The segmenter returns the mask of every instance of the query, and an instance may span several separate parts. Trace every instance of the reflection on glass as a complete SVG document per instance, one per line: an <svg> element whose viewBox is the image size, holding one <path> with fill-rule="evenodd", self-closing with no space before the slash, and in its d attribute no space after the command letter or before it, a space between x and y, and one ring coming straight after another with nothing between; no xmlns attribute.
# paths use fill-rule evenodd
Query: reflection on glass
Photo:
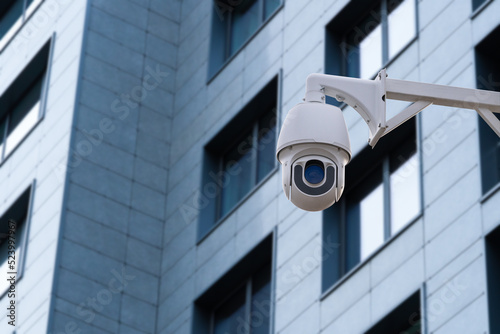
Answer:
<svg viewBox="0 0 500 334"><path fill-rule="evenodd" d="M270 304L271 306L270 299L271 294L270 283L271 269L269 265L262 268L252 279L252 289L251 312L251 334L268 334L269 332Z"/></svg>
<svg viewBox="0 0 500 334"><path fill-rule="evenodd" d="M259 122L258 137L258 154L257 177L257 182L261 181L270 171L274 169L276 160L275 156L274 156L276 144L276 115L273 110L267 113Z"/></svg>
<svg viewBox="0 0 500 334"><path fill-rule="evenodd" d="M362 40L359 45L360 59L360 77L364 79L371 79L382 66L382 32L381 25L378 25L375 29Z"/></svg>
<svg viewBox="0 0 500 334"><path fill-rule="evenodd" d="M244 0L235 7L232 17L231 28L230 55L233 55L253 33L257 30L260 21L259 12L259 2L254 0Z"/></svg>
<svg viewBox="0 0 500 334"><path fill-rule="evenodd" d="M38 121L40 112L40 99L43 80L43 76L40 76L26 92L22 98L17 103L9 114L9 120L7 126L7 137L5 145L5 157L19 144L36 123Z"/></svg>
<svg viewBox="0 0 500 334"><path fill-rule="evenodd" d="M7 120L6 118L1 121L0 122L0 161L2 161L3 157L3 155L4 139L6 128L6 120Z"/></svg>
<svg viewBox="0 0 500 334"><path fill-rule="evenodd" d="M10 39L14 33L12 27L18 27L22 24L23 6L23 0L14 0L16 1L11 1L11 5L7 5L7 7L3 13L0 13L0 41L5 37L6 39Z"/></svg>
<svg viewBox="0 0 500 334"><path fill-rule="evenodd" d="M13 129L9 123L9 133L7 137L5 151L5 156L7 156L23 139L30 130L31 130L38 120L40 104L39 100L28 112L20 121Z"/></svg>
<svg viewBox="0 0 500 334"><path fill-rule="evenodd" d="M405 0L389 14L388 20L389 52L389 58L392 58L398 54L416 35L416 12L415 14L416 6L414 0Z"/></svg>
<svg viewBox="0 0 500 334"><path fill-rule="evenodd" d="M397 232L419 213L420 209L420 180L418 155L414 154L411 158L406 161L396 170L391 174L390 179L391 216L391 234L393 235Z"/></svg>
<svg viewBox="0 0 500 334"><path fill-rule="evenodd" d="M473 11L477 10L479 8L485 3L488 1L486 0L473 0L472 3L473 1L472 7L473 5Z"/></svg>
<svg viewBox="0 0 500 334"><path fill-rule="evenodd" d="M383 184L381 184L360 201L360 223L361 237L360 243L361 247L360 252L361 261L362 261L384 242L384 219Z"/></svg>
<svg viewBox="0 0 500 334"><path fill-rule="evenodd" d="M226 177L225 185L222 189L221 208L221 212L220 217L222 217L232 209L250 190L254 181L252 177L252 141L251 136L247 135L245 140L241 142L230 150L223 158L223 167Z"/></svg>
<svg viewBox="0 0 500 334"><path fill-rule="evenodd" d="M216 334L239 333L243 325L248 322L245 318L245 300L246 286L243 286L221 306L214 312L214 328L213 333Z"/></svg>
<svg viewBox="0 0 500 334"><path fill-rule="evenodd" d="M270 18L269 17L270 15L274 13L274 12L279 6L281 2L281 0L265 0L264 3L264 19Z"/></svg>

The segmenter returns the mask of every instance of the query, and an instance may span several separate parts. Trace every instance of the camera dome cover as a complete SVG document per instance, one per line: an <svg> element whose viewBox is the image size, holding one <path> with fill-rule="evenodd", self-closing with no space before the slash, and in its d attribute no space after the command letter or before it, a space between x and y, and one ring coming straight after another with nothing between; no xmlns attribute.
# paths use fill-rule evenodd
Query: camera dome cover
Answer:
<svg viewBox="0 0 500 334"><path fill-rule="evenodd" d="M346 124L342 112L338 107L318 102L306 102L298 104L291 109L286 117L278 140L276 153L279 161L279 154L284 148L299 144L311 144L315 143L328 144L344 150L348 155L350 161L351 155L350 142Z"/></svg>

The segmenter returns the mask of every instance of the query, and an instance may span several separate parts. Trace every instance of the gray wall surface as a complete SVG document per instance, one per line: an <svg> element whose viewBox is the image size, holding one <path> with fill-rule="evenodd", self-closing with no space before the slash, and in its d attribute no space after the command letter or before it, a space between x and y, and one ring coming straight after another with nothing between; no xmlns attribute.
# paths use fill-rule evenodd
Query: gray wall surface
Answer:
<svg viewBox="0 0 500 334"><path fill-rule="evenodd" d="M93 0L88 3L79 82L68 168L62 232L59 247L58 270L55 288L54 312L51 330L58 332L67 330L68 323L83 332L102 333L124 333L155 332L159 294L162 257L163 228L165 216L173 108L173 98L178 40L177 35L180 7L180 2L152 1L107 1Z"/></svg>
<svg viewBox="0 0 500 334"><path fill-rule="evenodd" d="M484 236L500 224L500 193L482 199L477 115L472 111L429 106L418 118L422 164L423 215L402 233L392 239L325 297L321 291L322 212L311 213L295 208L283 195L279 168L201 242L197 242L204 146L273 78L279 74L281 119L303 96L307 74L325 71L325 27L349 0L284 0L284 5L212 80L207 79L213 1L207 0L77 0L45 0L35 14L51 18L34 29L34 35L23 34L27 24L0 55L0 95L54 31L56 36L44 119L0 168L0 213L7 209L23 190L37 179L24 276L18 283L20 295L17 333L72 333L192 333L194 301L270 233L276 233L274 279L274 333L361 333L371 327L419 288L424 292L427 333L488 333L488 323ZM391 78L476 88L474 46L500 23L500 2L494 1L475 17L471 17L471 0L418 0L418 38L386 69ZM366 146L367 127L357 113L347 110L344 114L349 130L354 156ZM391 103L388 114L397 113L405 104ZM0 333L13 332L5 321L0 322ZM2 298L0 308L5 308L9 299Z"/></svg>

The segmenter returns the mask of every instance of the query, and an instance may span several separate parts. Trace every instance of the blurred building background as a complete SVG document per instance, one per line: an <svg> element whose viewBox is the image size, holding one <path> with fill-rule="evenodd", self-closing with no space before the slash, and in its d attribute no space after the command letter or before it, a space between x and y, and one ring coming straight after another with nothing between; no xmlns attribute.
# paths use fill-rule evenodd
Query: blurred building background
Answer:
<svg viewBox="0 0 500 334"><path fill-rule="evenodd" d="M351 139L353 158L346 170L346 189L341 201L323 212L309 213L293 207L282 192L280 167L275 158L276 138L288 110L303 99L307 74L324 73L372 79L384 67L391 78L500 91L500 2L489 0L313 0L4 0L0 5L0 222L1 310L16 302L16 327L8 325L9 317L1 316L0 333L153 333L234 334L247 333L500 333L500 193L500 140L473 111L432 106L380 141L374 150L367 148L367 126L356 112L330 98L326 101L343 108ZM17 221L15 298L9 296L7 239L9 219ZM389 116L406 108L406 103L388 102Z"/></svg>

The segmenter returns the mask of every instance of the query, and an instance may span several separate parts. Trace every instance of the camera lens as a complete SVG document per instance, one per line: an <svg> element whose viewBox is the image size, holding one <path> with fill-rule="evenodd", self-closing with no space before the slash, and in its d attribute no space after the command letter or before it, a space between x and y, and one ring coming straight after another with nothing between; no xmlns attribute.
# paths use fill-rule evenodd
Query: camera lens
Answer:
<svg viewBox="0 0 500 334"><path fill-rule="evenodd" d="M324 176L324 168L323 163L317 160L310 160L312 161L308 161L305 167L304 176L306 180L307 181L312 184L317 184L321 182L323 180Z"/></svg>

